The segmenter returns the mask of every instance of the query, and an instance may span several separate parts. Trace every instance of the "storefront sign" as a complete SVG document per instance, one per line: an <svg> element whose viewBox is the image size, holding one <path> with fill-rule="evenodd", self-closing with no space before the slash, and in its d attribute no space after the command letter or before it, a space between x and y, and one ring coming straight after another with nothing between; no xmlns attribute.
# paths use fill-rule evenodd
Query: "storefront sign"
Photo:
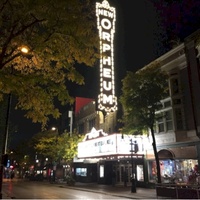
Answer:
<svg viewBox="0 0 200 200"><path fill-rule="evenodd" d="M83 141L85 141L99 137L109 135L107 133L103 132L103 130L102 129L98 130L97 130L93 127L90 133L87 133L84 138Z"/></svg>
<svg viewBox="0 0 200 200"><path fill-rule="evenodd" d="M89 140L84 139L83 142L78 143L78 158L93 158L103 156L108 156L113 155L111 156L118 155L132 155L130 154L135 152L131 152L131 147L130 142L131 138L135 140L132 140L137 144L138 150L137 154L144 154L145 151L144 146L144 142L148 142L142 137L136 138L133 136L124 136L124 139L122 139L121 134L117 133L115 134L107 135L99 137L94 138Z"/></svg>
<svg viewBox="0 0 200 200"><path fill-rule="evenodd" d="M97 26L99 30L100 46L100 93L98 97L98 106L99 110L105 111L107 113L112 112L117 110L117 98L115 95L114 69L114 56L113 45L115 29L115 22L116 18L115 13L115 8L109 6L109 4L107 0L103 0L102 4L98 3L96 3Z"/></svg>
<svg viewBox="0 0 200 200"><path fill-rule="evenodd" d="M78 144L78 158L92 157L103 156L103 155L116 154L116 142L115 135L109 135L107 136L98 138L91 140L84 141Z"/></svg>

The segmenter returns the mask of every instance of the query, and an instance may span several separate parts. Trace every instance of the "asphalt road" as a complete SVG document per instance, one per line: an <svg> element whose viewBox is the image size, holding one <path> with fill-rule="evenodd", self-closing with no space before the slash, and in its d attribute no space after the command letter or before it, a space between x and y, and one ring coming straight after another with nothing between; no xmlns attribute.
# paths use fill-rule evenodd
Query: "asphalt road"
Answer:
<svg viewBox="0 0 200 200"><path fill-rule="evenodd" d="M84 191L80 191L65 187L55 184L51 184L48 182L25 181L16 181L18 182L12 181L5 181L7 182L3 182L3 194L4 194L3 198L12 199L89 199L122 199L122 198L110 195L103 194L92 192Z"/></svg>

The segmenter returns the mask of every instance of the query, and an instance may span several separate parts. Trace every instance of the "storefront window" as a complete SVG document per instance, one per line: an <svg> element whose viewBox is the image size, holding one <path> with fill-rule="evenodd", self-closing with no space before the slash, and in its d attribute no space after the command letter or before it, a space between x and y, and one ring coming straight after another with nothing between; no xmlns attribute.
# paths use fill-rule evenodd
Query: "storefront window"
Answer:
<svg viewBox="0 0 200 200"><path fill-rule="evenodd" d="M143 165L137 165L137 180L140 181L144 181L144 174L143 169Z"/></svg>
<svg viewBox="0 0 200 200"><path fill-rule="evenodd" d="M193 159L187 159L185 160L161 160L160 162L160 166L162 182L167 183L175 183L179 182L190 183L194 183L196 180L196 178L199 174L198 161ZM154 161L150 161L149 164L149 178L150 182L156 182L156 162Z"/></svg>
<svg viewBox="0 0 200 200"><path fill-rule="evenodd" d="M154 161L150 161L149 164L149 181L152 182L156 182L156 170L157 172L156 167L156 162Z"/></svg>
<svg viewBox="0 0 200 200"><path fill-rule="evenodd" d="M100 165L100 178L103 178L104 176L104 165Z"/></svg>
<svg viewBox="0 0 200 200"><path fill-rule="evenodd" d="M76 168L76 175L79 176L87 176L87 168Z"/></svg>

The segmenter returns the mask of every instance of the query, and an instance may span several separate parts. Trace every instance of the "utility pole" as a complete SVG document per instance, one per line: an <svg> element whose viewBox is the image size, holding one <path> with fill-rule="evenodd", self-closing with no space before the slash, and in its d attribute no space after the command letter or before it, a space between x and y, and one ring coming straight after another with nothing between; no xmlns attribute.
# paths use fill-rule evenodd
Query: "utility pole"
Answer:
<svg viewBox="0 0 200 200"><path fill-rule="evenodd" d="M2 191L3 175L4 170L5 158L7 158L7 145L8 141L9 127L9 122L11 106L12 98L12 93L9 93L8 95L7 108L6 117L5 126L5 130L2 139L2 147L0 169L0 199L2 199ZM29 52L29 49L25 46L21 48L19 53L18 56L22 55L23 56L30 58L30 55L26 54ZM11 67L11 72L9 73L13 74L14 68L13 64Z"/></svg>
<svg viewBox="0 0 200 200"><path fill-rule="evenodd" d="M73 122L73 111L68 111L68 116L70 119L70 136L72 136L72 132Z"/></svg>

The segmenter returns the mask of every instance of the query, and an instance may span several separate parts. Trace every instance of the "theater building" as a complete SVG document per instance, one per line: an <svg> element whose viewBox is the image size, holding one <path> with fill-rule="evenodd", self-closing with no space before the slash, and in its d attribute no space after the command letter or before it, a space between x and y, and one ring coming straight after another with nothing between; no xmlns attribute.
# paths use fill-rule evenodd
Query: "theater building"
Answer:
<svg viewBox="0 0 200 200"><path fill-rule="evenodd" d="M130 184L131 177L134 177L137 186L146 187L153 186L156 182L156 166L152 143L151 134L148 136L141 135L133 136L121 134L118 124L119 114L117 99L115 91L114 57L113 46L115 27L115 8L109 6L108 1L105 0L101 3L96 3L97 26L99 31L100 43L100 55L99 76L100 80L99 93L97 100L92 99L76 98L75 119L75 127L78 133L85 135L84 139L78 146L78 157L74 159L74 172L76 180L82 182L97 182L100 184L112 184L112 175L114 170L116 177L116 184ZM168 98L162 100L162 109L156 112L158 119L155 123L155 136L161 171L162 181L166 183L172 181L183 183L188 183L193 175L198 175L200 160L200 75L200 67L199 63L200 55L200 29L185 39L185 41L152 62L159 62L162 70L169 74L169 94Z"/></svg>
<svg viewBox="0 0 200 200"><path fill-rule="evenodd" d="M145 171L145 165L146 147L150 144L147 137L139 136L133 136L123 135L120 133L115 133L109 134L105 133L102 129L98 130L92 128L91 132L86 134L82 142L79 143L78 148L78 159L74 159L74 164L75 176L77 181L88 182L95 181L101 184L112 184L112 173L114 172L116 176L116 184L126 184L131 184L132 174L137 180L137 185L144 186L145 178L146 178Z"/></svg>
<svg viewBox="0 0 200 200"><path fill-rule="evenodd" d="M159 118L155 124L155 133L158 155L159 155L162 179L163 182L169 182L174 178L176 182L187 183L191 181L191 177L194 173L198 175L199 171L198 167L200 162L200 100L200 73L199 58L200 46L199 44L200 38L199 30L186 38L185 41L160 57L154 61L161 62L161 69L165 71L169 74L169 97L162 100L163 107L156 113ZM77 130L85 134L84 140L79 144L78 155L78 159L74 160L75 173L79 180L88 182L93 181L105 184L111 184L112 180L112 171L116 171L116 176L117 184L124 184L125 177L129 185L133 171L138 186L146 187L150 186L156 182L156 165L152 145L151 136L124 136L115 128L117 124L117 111L111 112L105 116L102 111L98 110L95 100L92 100L77 111L75 118ZM131 140L137 144L138 149L136 153L131 151Z"/></svg>

